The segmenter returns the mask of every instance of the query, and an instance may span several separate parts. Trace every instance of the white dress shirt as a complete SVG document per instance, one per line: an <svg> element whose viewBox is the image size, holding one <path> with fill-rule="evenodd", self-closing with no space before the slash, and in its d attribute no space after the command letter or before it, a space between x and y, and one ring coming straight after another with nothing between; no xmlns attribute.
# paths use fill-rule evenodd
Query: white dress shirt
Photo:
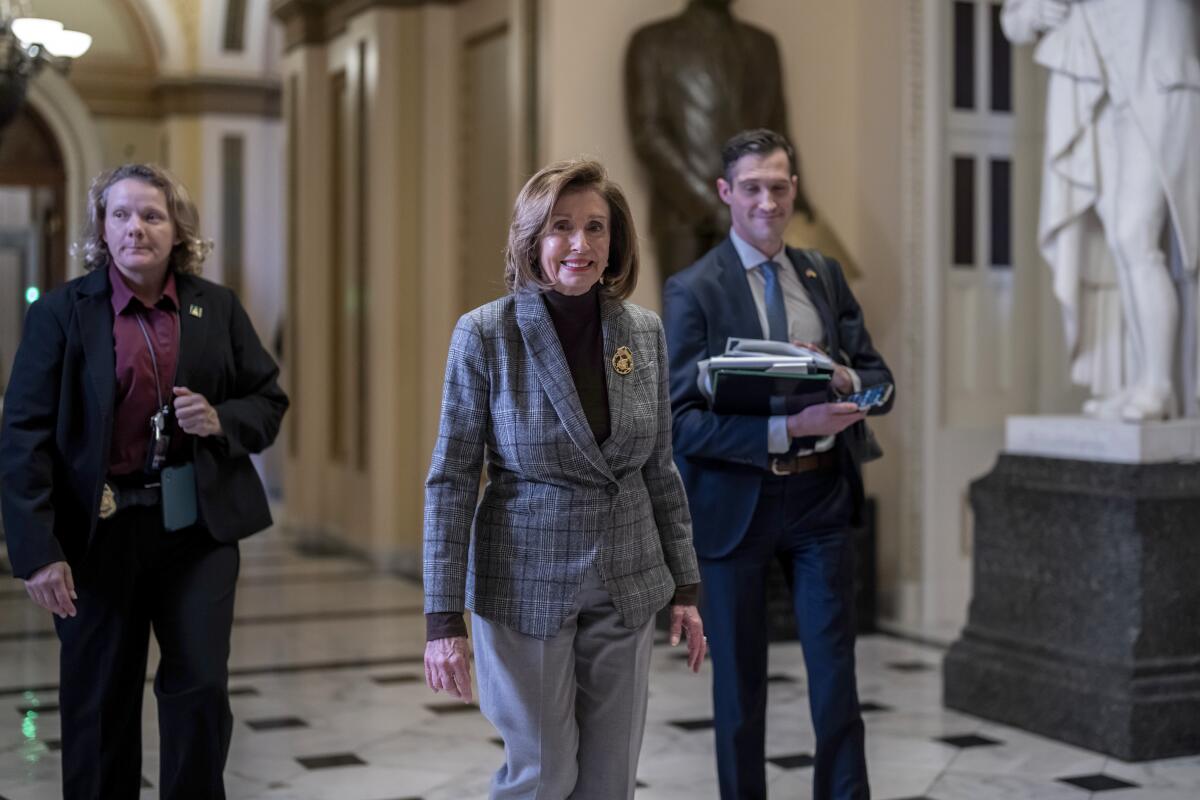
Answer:
<svg viewBox="0 0 1200 800"><path fill-rule="evenodd" d="M824 345L826 337L820 316L784 247L769 257L745 241L731 229L730 237L743 265L762 329L762 338L770 339L766 303L766 285L761 264L772 260L781 266L777 272L785 303L789 340ZM769 417L768 440L768 452L772 454L785 454L791 449L792 439L787 431L787 418L784 414ZM803 455L827 451L833 447L836 437L830 436L818 440L813 450L800 450L795 455ZM857 374L850 370L856 390L860 384Z"/></svg>

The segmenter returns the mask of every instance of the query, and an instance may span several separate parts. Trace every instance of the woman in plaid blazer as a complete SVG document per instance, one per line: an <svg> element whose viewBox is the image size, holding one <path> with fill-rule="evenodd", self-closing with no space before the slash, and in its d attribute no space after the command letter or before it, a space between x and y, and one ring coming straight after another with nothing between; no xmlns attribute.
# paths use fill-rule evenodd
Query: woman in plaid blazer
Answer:
<svg viewBox="0 0 1200 800"><path fill-rule="evenodd" d="M638 274L637 238L625 196L595 161L565 161L548 166L531 178L517 198L509 234L505 275L510 294L464 315L455 327L448 358L439 435L426 485L424 559L427 680L431 688L470 701L471 683L464 610L470 608L482 709L505 739L506 762L493 778L491 798L632 799L645 715L653 620L657 611L672 603L672 645L686 633L690 667L697 671L706 649L696 603L699 580L686 497L672 458L666 344L659 317L628 302ZM487 483L479 497L480 469L486 465Z"/></svg>

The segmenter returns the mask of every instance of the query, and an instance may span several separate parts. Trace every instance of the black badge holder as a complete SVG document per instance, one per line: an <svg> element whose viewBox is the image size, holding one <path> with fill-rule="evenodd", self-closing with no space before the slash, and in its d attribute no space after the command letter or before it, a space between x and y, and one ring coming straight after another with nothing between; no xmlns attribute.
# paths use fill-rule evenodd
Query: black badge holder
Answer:
<svg viewBox="0 0 1200 800"><path fill-rule="evenodd" d="M164 468L161 473L161 502L164 528L169 531L176 531L194 525L197 520L197 495L194 468L192 462L183 465Z"/></svg>

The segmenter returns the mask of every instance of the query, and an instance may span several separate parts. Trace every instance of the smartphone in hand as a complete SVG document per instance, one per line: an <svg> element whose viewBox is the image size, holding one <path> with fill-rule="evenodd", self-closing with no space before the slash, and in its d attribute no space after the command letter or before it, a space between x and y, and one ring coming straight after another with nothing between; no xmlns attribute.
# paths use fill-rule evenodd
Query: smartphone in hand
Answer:
<svg viewBox="0 0 1200 800"><path fill-rule="evenodd" d="M839 402L856 404L861 412L872 408L882 406L889 400L894 388L892 383L884 383L867 388L838 400Z"/></svg>

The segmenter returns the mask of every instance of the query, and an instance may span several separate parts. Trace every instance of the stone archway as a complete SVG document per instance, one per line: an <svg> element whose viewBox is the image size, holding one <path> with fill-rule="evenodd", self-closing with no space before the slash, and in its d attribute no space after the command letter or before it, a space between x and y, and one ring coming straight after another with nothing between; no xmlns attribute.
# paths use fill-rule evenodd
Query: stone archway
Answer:
<svg viewBox="0 0 1200 800"><path fill-rule="evenodd" d="M52 71L45 71L30 84L27 101L45 123L55 138L62 156L65 173L65 222L68 241L76 241L82 233L84 200L89 182L104 166L98 131L91 115L67 80ZM81 267L73 258L68 264L66 278L81 274Z"/></svg>

